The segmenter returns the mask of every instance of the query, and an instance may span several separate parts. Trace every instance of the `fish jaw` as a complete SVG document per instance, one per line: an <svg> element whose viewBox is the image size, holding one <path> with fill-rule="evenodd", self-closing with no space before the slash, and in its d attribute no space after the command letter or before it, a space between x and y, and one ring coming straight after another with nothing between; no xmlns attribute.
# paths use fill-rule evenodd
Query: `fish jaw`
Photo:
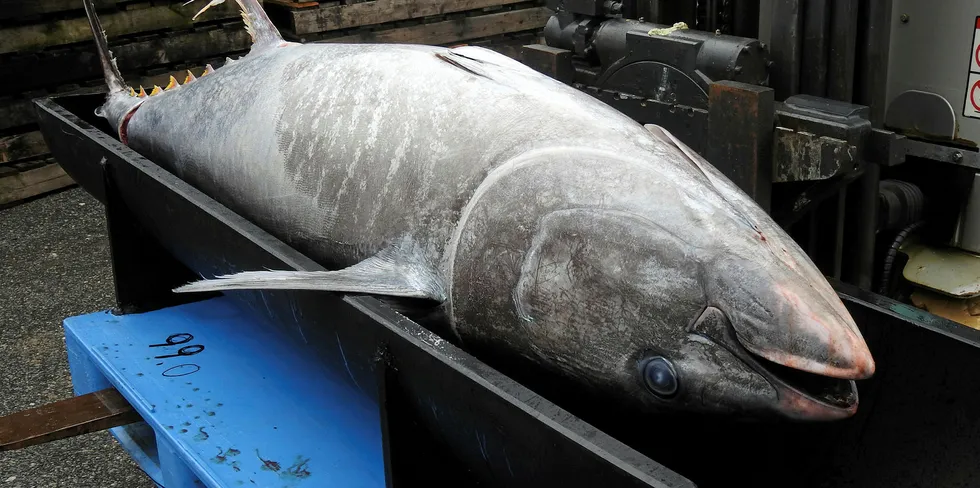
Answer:
<svg viewBox="0 0 980 488"><path fill-rule="evenodd" d="M742 367L750 370L765 380L775 392L775 397L762 399L765 409L780 417L800 421L831 421L849 418L856 413L859 402L855 381L818 375L770 362L751 353L741 342L726 315L715 307L708 307L692 328L692 333L696 334L725 350L739 361Z"/></svg>

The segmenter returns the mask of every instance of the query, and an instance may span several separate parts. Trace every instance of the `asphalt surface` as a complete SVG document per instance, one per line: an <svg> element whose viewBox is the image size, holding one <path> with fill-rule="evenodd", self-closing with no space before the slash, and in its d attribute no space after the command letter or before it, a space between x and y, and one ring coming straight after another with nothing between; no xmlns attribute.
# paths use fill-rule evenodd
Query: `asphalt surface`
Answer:
<svg viewBox="0 0 980 488"><path fill-rule="evenodd" d="M74 188L0 211L0 416L73 396L61 321L67 317L110 308L113 302L112 278L103 206L79 188ZM29 487L151 487L155 486L107 432L103 431L0 454L0 488Z"/></svg>

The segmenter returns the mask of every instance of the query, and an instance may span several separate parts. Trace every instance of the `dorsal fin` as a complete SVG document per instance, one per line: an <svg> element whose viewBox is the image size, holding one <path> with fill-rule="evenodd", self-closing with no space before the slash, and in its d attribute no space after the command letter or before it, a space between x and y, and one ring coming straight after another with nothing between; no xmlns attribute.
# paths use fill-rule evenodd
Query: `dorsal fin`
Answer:
<svg viewBox="0 0 980 488"><path fill-rule="evenodd" d="M125 92L128 88L123 79L109 49L105 31L96 13L92 0L85 0L83 4L96 44L97 50L103 70L106 82L110 93Z"/></svg>
<svg viewBox="0 0 980 488"><path fill-rule="evenodd" d="M278 30L269 18L259 2L255 0L235 0L241 10L242 17L245 23L246 29L250 35L253 43L251 51L256 52L275 47L284 42ZM226 0L211 0L194 16L194 20L212 6L223 4ZM194 2L196 0L188 0L184 5Z"/></svg>
<svg viewBox="0 0 980 488"><path fill-rule="evenodd" d="M461 46L451 48L435 53L436 57L473 74L498 81L505 82L507 78L516 74L522 76L538 73L521 63L502 54L486 48L474 46Z"/></svg>

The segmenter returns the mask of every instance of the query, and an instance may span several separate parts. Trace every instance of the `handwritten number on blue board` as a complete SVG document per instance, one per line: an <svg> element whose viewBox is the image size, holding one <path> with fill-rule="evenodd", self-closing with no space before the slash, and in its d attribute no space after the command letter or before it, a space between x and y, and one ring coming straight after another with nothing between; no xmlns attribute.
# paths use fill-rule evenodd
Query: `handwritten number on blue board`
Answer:
<svg viewBox="0 0 980 488"><path fill-rule="evenodd" d="M165 343L161 344L154 344L148 347L161 347L177 345L183 344L188 342L193 339L194 336L188 333L178 333L176 334L172 334L168 336Z"/></svg>
<svg viewBox="0 0 980 488"><path fill-rule="evenodd" d="M175 377L184 376L195 373L201 369L199 365L191 363L186 363L168 367L161 374L167 377ZM202 352L205 348L205 345L194 344L181 347L177 350L175 354L165 354L153 357L156 359L161 359L192 356ZM177 346L191 341L195 337L191 334L187 333L176 333L168 336L163 344L151 344L149 347L160 347Z"/></svg>
<svg viewBox="0 0 980 488"><path fill-rule="evenodd" d="M199 353L204 350L204 345L191 345L189 346L181 347L176 354L156 356L154 357L157 359L169 358L183 356L191 356Z"/></svg>

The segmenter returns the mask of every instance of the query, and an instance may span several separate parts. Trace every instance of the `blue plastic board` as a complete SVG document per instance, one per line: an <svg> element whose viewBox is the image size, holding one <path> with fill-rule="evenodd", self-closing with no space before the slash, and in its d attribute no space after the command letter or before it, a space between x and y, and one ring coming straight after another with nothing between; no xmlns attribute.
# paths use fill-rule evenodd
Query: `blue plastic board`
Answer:
<svg viewBox="0 0 980 488"><path fill-rule="evenodd" d="M332 371L316 360L309 348L277 332L274 326L250 316L223 297L146 313L117 316L105 311L64 320L73 384L78 395L113 386L137 409L146 422L113 429L113 434L155 481L167 488L188 486L381 487L385 486L383 453L378 405L359 392L341 372Z"/></svg>

